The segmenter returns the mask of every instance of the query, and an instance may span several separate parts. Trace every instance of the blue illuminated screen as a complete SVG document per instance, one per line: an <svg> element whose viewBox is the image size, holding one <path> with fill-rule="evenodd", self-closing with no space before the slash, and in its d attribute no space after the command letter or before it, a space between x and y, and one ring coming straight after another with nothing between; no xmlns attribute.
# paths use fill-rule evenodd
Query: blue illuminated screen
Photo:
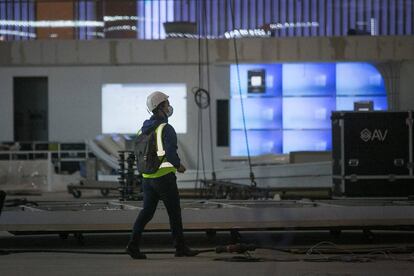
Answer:
<svg viewBox="0 0 414 276"><path fill-rule="evenodd" d="M247 132L249 147L250 154L253 156L267 154L272 153L276 154L282 152L282 131L270 130L248 130ZM232 143L231 148L231 156L247 156L247 149L246 145L245 134L243 130L231 130L231 139Z"/></svg>
<svg viewBox="0 0 414 276"><path fill-rule="evenodd" d="M320 64L314 63L302 63L298 64L283 64L282 70L283 74L283 96L335 96L335 64L331 63L324 63Z"/></svg>
<svg viewBox="0 0 414 276"><path fill-rule="evenodd" d="M327 151L332 149L331 136L331 112L337 110L353 110L354 102L365 101L373 101L375 110L387 110L387 97L383 78L377 69L370 63L303 63L281 64L252 64L230 65L230 87L231 91L230 112L230 124L231 132L230 151L232 156L247 156L247 150L243 124L242 103L248 136L249 151L252 156L272 153L276 154L302 150L317 151ZM263 93L248 93L248 72L264 70L265 76L265 85Z"/></svg>
<svg viewBox="0 0 414 276"><path fill-rule="evenodd" d="M327 151L332 148L331 139L331 130L283 130L283 141L285 141L283 144L283 153L288 153L292 151Z"/></svg>
<svg viewBox="0 0 414 276"><path fill-rule="evenodd" d="M240 91L243 96L246 96L248 93L248 71L264 70L266 75L265 80L265 89L264 93L260 93L254 94L250 93L248 97L270 97L281 96L282 92L282 64L256 64L248 65L240 64L239 67L232 65L230 68L231 73L230 84L231 95L232 97L240 95Z"/></svg>
<svg viewBox="0 0 414 276"><path fill-rule="evenodd" d="M262 97L262 98L255 97L253 98L247 98L243 100L244 109L244 113L246 124L247 129L282 129L282 98L280 97L266 98ZM231 125L233 129L244 129L243 120L241 104L239 96L231 99Z"/></svg>
<svg viewBox="0 0 414 276"><path fill-rule="evenodd" d="M330 117L332 111L335 111L335 97L283 97L283 129L325 129L330 128L331 122Z"/></svg>
<svg viewBox="0 0 414 276"><path fill-rule="evenodd" d="M384 111L387 110L387 97L385 96L370 96L372 97L367 96L363 97L359 96L355 96L353 97L337 97L336 100L336 110L341 111L350 111L354 109L354 104L355 102L368 101L373 101L374 105L374 110L380 111Z"/></svg>
<svg viewBox="0 0 414 276"><path fill-rule="evenodd" d="M364 96L369 95L371 96L386 95L384 81L381 75L377 69L373 65L366 63L336 63L336 96Z"/></svg>

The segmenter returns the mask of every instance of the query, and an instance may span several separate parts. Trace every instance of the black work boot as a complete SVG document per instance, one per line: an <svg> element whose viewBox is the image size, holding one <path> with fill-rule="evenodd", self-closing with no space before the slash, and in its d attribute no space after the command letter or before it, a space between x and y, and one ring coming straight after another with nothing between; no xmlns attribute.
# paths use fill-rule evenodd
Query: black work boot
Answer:
<svg viewBox="0 0 414 276"><path fill-rule="evenodd" d="M191 257L195 256L199 254L199 251L190 249L188 246L184 245L179 245L181 246L177 246L176 249L175 257Z"/></svg>
<svg viewBox="0 0 414 276"><path fill-rule="evenodd" d="M126 248L126 252L132 257L130 258L137 259L146 259L146 255L140 252L139 243L135 241L130 241L127 246Z"/></svg>

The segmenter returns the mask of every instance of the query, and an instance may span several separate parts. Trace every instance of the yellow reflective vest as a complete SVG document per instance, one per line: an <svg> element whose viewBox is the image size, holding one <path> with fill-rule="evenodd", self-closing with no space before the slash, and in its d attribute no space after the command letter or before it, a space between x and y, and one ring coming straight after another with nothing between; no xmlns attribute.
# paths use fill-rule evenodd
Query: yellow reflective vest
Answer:
<svg viewBox="0 0 414 276"><path fill-rule="evenodd" d="M157 152L157 156L162 160L163 160L159 168L155 173L149 174L142 174L143 178L158 178L163 176L171 172L176 173L176 169L166 158L162 140L162 133L164 126L165 128L166 123L162 123L157 127L155 131L156 137ZM140 134L142 130L140 130L138 134Z"/></svg>

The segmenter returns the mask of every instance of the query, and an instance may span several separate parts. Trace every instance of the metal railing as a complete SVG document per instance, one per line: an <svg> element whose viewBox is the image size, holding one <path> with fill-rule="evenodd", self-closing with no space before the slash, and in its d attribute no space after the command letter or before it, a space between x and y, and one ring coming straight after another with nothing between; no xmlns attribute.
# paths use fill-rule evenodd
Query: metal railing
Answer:
<svg viewBox="0 0 414 276"><path fill-rule="evenodd" d="M60 143L38 142L28 142L22 144L33 149L30 150L0 150L0 160L45 160L50 159L55 168L57 173L61 173L62 169L62 162L85 162L92 154L87 145L82 143ZM81 149L62 149L62 144L65 147L70 147L71 144L76 145L83 144L85 148ZM38 149L37 145L41 145L50 147L55 149Z"/></svg>

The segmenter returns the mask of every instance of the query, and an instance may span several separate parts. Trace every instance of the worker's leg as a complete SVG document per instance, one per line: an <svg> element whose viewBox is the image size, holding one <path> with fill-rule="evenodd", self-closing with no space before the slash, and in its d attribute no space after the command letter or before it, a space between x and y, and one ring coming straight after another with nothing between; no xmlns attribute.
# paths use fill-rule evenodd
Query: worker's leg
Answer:
<svg viewBox="0 0 414 276"><path fill-rule="evenodd" d="M147 257L140 252L140 242L142 234L146 225L152 218L155 212L159 200L159 196L153 185L154 180L150 179L143 179L142 186L143 184L144 203L143 208L140 212L134 224L131 239L127 246L127 252L132 258L137 259L144 259Z"/></svg>
<svg viewBox="0 0 414 276"><path fill-rule="evenodd" d="M174 173L169 173L161 178L158 186L157 187L161 200L163 201L168 213L170 225L175 246L179 245L179 244L184 242L182 221L179 195L176 181L176 177Z"/></svg>
<svg viewBox="0 0 414 276"><path fill-rule="evenodd" d="M1 190L0 191L0 214L1 216L2 209L5 202L6 194L7 193Z"/></svg>
<svg viewBox="0 0 414 276"><path fill-rule="evenodd" d="M181 211L179 195L176 180L175 174L171 173L163 177L163 181L159 183L159 193L160 197L163 201L166 208L169 216L169 220L173 238L176 251L175 257L176 256L180 257L185 256L194 256L198 254L198 252L190 249L185 244L183 230Z"/></svg>
<svg viewBox="0 0 414 276"><path fill-rule="evenodd" d="M142 183L143 187L143 208L140 212L134 224L132 235L133 237L138 235L139 236L141 235L144 229L146 224L152 219L157 207L158 202L160 198L158 194L153 185L154 179L148 179L144 178Z"/></svg>

